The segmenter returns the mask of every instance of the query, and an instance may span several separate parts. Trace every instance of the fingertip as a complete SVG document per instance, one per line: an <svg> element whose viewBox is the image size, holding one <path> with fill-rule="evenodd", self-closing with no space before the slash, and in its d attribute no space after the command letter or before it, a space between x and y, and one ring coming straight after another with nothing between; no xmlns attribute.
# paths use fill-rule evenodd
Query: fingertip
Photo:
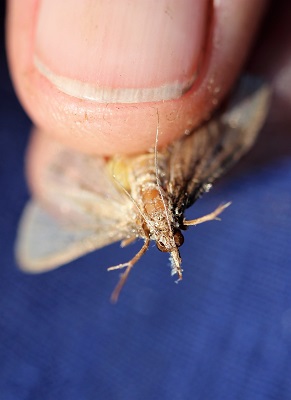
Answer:
<svg viewBox="0 0 291 400"><path fill-rule="evenodd" d="M55 28L55 36L49 34L53 16L57 16L56 7L68 7L69 2L60 3L32 0L21 2L10 0L8 14L8 49L13 78L22 103L34 122L42 132L80 151L103 154L124 153L135 153L148 150L154 143L157 127L157 110L159 115L159 145L163 145L190 131L210 115L224 97L239 73L245 60L266 2L259 0L254 7L241 0L235 3L230 0L216 1L206 9L201 6L202 1L184 1L176 10L174 1L161 2L162 6L152 7L152 2L145 2L148 12L140 14L140 20L147 28L149 19L155 17L153 25L161 28L156 35L160 45L156 47L152 35L143 28L139 33L137 25L131 27L141 42L129 44L134 58L127 57L115 46L115 38L107 45L114 50L103 59L99 54L103 67L96 72L97 58L88 44L82 49L82 39L79 44L72 40L70 28L73 24L76 12L70 16L67 28L61 26L62 19ZM98 42L100 31L93 30L84 32L85 21L99 21L100 13L89 17L87 12L79 13L82 22L76 20L81 39L95 38ZM191 16L195 7L203 24L199 26L199 35L181 50L182 44L191 33L191 24L187 22L187 14ZM57 43L58 34L65 37L65 45ZM162 52L170 48L174 58ZM143 49L142 45L147 38L152 38ZM150 55L152 50L155 56L147 64ZM125 37L129 38L131 31L127 28ZM106 2L100 0L98 4L106 7ZM61 52L66 55L59 64ZM45 43L50 50L44 54ZM127 12L121 18L128 19ZM86 54L92 62L87 63ZM113 65L110 70L108 59ZM89 7L83 4L75 7ZM176 68L166 68L170 64ZM147 19L142 19L145 13ZM74 43L78 49L74 50Z"/></svg>

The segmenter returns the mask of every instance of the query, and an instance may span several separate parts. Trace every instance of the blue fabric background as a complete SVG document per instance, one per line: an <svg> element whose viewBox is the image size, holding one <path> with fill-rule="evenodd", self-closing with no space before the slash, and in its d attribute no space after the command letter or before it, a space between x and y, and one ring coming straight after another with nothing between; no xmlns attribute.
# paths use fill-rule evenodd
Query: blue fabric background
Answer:
<svg viewBox="0 0 291 400"><path fill-rule="evenodd" d="M184 281L176 285L170 275L168 258L153 247L135 267L117 305L110 305L109 297L118 279L118 272L106 272L106 267L129 259L139 247L140 243L121 250L118 245L110 246L50 273L37 276L25 275L18 271L13 254L13 247L19 216L28 196L23 169L23 160L30 124L17 101L8 77L2 41L0 69L0 270L0 399L7 400L153 399L254 400L271 399L290 400L291 396L291 200L291 158L284 158L224 179L190 211L191 217L203 215L223 202L232 201L232 206L224 212L222 222L212 222L193 228L186 233L185 243L182 248Z"/></svg>

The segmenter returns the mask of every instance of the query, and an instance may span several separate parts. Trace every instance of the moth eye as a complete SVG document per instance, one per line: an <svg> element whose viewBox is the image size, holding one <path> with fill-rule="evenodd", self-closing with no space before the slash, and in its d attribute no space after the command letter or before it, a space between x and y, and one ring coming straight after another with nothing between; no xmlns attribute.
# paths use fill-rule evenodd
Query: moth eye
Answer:
<svg viewBox="0 0 291 400"><path fill-rule="evenodd" d="M180 230L176 230L174 234L174 238L175 244L176 244L178 248L179 247L182 245L183 245L184 241L184 237Z"/></svg>
<svg viewBox="0 0 291 400"><path fill-rule="evenodd" d="M167 252L166 246L160 241L157 241L156 244L157 248L162 252Z"/></svg>

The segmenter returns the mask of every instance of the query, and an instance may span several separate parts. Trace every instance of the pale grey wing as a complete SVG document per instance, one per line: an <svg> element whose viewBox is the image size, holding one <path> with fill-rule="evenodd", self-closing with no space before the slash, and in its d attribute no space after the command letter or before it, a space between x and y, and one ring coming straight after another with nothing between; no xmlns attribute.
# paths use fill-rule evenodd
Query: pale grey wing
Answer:
<svg viewBox="0 0 291 400"><path fill-rule="evenodd" d="M244 77L240 81L238 86L231 99L225 112L212 120L190 135L176 142L170 149L169 166L170 164L169 191L173 201L174 209L182 212L200 197L214 181L233 165L253 144L266 117L270 100L270 87L260 80L252 77Z"/></svg>
<svg viewBox="0 0 291 400"><path fill-rule="evenodd" d="M38 200L53 214L67 222L72 221L85 228L94 228L95 224L101 219L106 219L119 220L123 218L125 210L132 206L128 198L115 182L109 170L107 161L104 157L83 154L73 150L65 148L58 144L51 152L52 154L49 165L40 173L42 174L39 178Z"/></svg>
<svg viewBox="0 0 291 400"><path fill-rule="evenodd" d="M122 240L126 235L125 231L115 223L105 220L100 220L95 229L82 230L71 228L67 229L45 211L35 202L31 201L26 207L23 213L19 226L16 244L16 256L20 267L23 271L31 273L40 273L54 269L85 254L114 242Z"/></svg>

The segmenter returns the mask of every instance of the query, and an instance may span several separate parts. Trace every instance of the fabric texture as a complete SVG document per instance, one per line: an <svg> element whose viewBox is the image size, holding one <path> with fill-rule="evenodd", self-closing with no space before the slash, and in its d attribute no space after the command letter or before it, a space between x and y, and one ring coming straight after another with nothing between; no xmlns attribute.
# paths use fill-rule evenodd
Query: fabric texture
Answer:
<svg viewBox="0 0 291 400"><path fill-rule="evenodd" d="M110 304L109 297L118 280L119 272L107 272L106 267L128 260L141 246L140 242L121 250L118 244L104 248L50 273L32 276L21 273L15 264L13 249L18 220L29 195L24 179L24 154L30 127L30 123L18 103L10 82L5 61L2 38L1 44L0 105L0 316L0 398L4 400L152 399L189 399L259 400L272 399L289 400L291 396L291 247L290 243L291 221L291 158L286 158L243 172L234 174L223 180L190 210L189 217L194 218L214 210L220 203L230 201L234 203L223 213L221 222L211 222L189 229L185 235L185 243L181 249L183 260L184 280L176 285L171 277L168 256L158 252L153 245L134 268L117 304Z"/></svg>

